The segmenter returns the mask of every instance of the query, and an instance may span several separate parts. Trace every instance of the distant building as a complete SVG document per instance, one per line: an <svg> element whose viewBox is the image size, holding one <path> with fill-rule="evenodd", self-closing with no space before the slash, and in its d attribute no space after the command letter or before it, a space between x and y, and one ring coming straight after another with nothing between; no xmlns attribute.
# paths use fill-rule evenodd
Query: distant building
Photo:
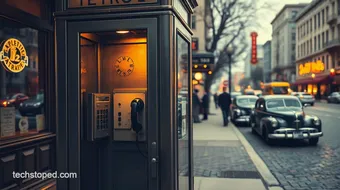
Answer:
<svg viewBox="0 0 340 190"><path fill-rule="evenodd" d="M263 68L264 64L263 62L264 54L263 45L257 45L257 57L258 63L255 65L251 64L251 49L249 48L248 52L249 52L246 57L246 61L244 67L244 69L245 73L244 73L246 78L251 78L252 72L257 68Z"/></svg>
<svg viewBox="0 0 340 190"><path fill-rule="evenodd" d="M296 50L297 58L296 62L297 78L296 84L299 91L307 91L314 94L318 97L326 97L331 92L336 91L340 91L340 75L330 76L331 71L335 71L335 73L340 73L340 6L339 1L314 0L302 11L298 15L296 19L297 33L297 39Z"/></svg>
<svg viewBox="0 0 340 190"><path fill-rule="evenodd" d="M277 81L287 81L294 84L296 75L295 70L295 54L296 32L295 19L299 11L300 11L309 4L286 4L280 11L276 16L271 23L272 25L271 57L272 80Z"/></svg>
<svg viewBox="0 0 340 190"><path fill-rule="evenodd" d="M263 82L268 83L266 82L271 82L271 41L267 41L263 46L264 55L263 58L263 65L264 63L263 70Z"/></svg>

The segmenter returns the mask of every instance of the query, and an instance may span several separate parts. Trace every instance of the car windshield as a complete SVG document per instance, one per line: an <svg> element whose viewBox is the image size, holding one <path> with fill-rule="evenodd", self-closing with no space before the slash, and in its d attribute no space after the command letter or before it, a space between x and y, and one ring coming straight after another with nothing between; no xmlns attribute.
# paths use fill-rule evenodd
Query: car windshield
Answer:
<svg viewBox="0 0 340 190"><path fill-rule="evenodd" d="M272 87L273 93L274 94L288 94L288 87Z"/></svg>
<svg viewBox="0 0 340 190"><path fill-rule="evenodd" d="M31 97L30 99L34 100L43 101L44 99L44 95L45 94L39 93L36 95Z"/></svg>
<svg viewBox="0 0 340 190"><path fill-rule="evenodd" d="M257 98L241 98L237 99L237 104L240 105L255 105L255 104L257 100Z"/></svg>
<svg viewBox="0 0 340 190"><path fill-rule="evenodd" d="M231 94L231 98L235 98L237 96L242 94L238 92L232 92Z"/></svg>
<svg viewBox="0 0 340 190"><path fill-rule="evenodd" d="M302 107L299 101L294 99L272 99L267 101L267 109L278 109L295 108L300 108Z"/></svg>

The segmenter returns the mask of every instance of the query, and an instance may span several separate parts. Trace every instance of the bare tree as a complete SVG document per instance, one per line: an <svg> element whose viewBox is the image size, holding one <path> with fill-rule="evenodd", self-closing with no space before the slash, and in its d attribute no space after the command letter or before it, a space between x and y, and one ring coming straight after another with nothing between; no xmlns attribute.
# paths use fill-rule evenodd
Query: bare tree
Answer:
<svg viewBox="0 0 340 190"><path fill-rule="evenodd" d="M217 54L217 61L215 65L213 74L208 76L205 81L205 89L209 90L211 85L225 72L229 63L234 63L241 59L243 59L248 46L248 36L245 29L248 27L259 25L256 21L256 13L259 8L256 7L255 0L210 0L207 10L197 10L198 15L201 15L208 29L208 31L211 35L205 40L208 42L205 47L206 51ZM227 49L232 45L235 51L231 58L230 62L227 53L226 55ZM265 4L260 9L270 5ZM220 42L224 44L221 48Z"/></svg>

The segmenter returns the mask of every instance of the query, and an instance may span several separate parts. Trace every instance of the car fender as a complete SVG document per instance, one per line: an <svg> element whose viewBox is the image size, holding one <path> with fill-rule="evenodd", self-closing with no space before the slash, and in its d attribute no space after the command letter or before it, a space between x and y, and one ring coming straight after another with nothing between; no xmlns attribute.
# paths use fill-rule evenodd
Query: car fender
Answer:
<svg viewBox="0 0 340 190"><path fill-rule="evenodd" d="M260 129L261 136L262 134L263 136L262 131L263 133L263 127L265 127L271 124L271 120L270 122L269 117L263 117L260 121L260 127L259 125Z"/></svg>

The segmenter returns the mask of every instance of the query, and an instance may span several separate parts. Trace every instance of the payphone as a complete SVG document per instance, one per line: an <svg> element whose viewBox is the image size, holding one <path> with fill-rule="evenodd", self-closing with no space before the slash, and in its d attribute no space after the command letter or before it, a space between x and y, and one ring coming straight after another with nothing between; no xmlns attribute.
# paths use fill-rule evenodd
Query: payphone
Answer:
<svg viewBox="0 0 340 190"><path fill-rule="evenodd" d="M146 129L145 106L145 99L146 89L115 89L113 93L113 119L114 125L113 137L115 141L146 141L146 133L147 129Z"/></svg>
<svg viewBox="0 0 340 190"><path fill-rule="evenodd" d="M111 94L90 93L86 95L86 92L84 98L86 98L85 102L86 112L85 111L86 116L85 117L87 131L86 129L86 137L88 141L95 141L95 140L110 136L111 118Z"/></svg>

